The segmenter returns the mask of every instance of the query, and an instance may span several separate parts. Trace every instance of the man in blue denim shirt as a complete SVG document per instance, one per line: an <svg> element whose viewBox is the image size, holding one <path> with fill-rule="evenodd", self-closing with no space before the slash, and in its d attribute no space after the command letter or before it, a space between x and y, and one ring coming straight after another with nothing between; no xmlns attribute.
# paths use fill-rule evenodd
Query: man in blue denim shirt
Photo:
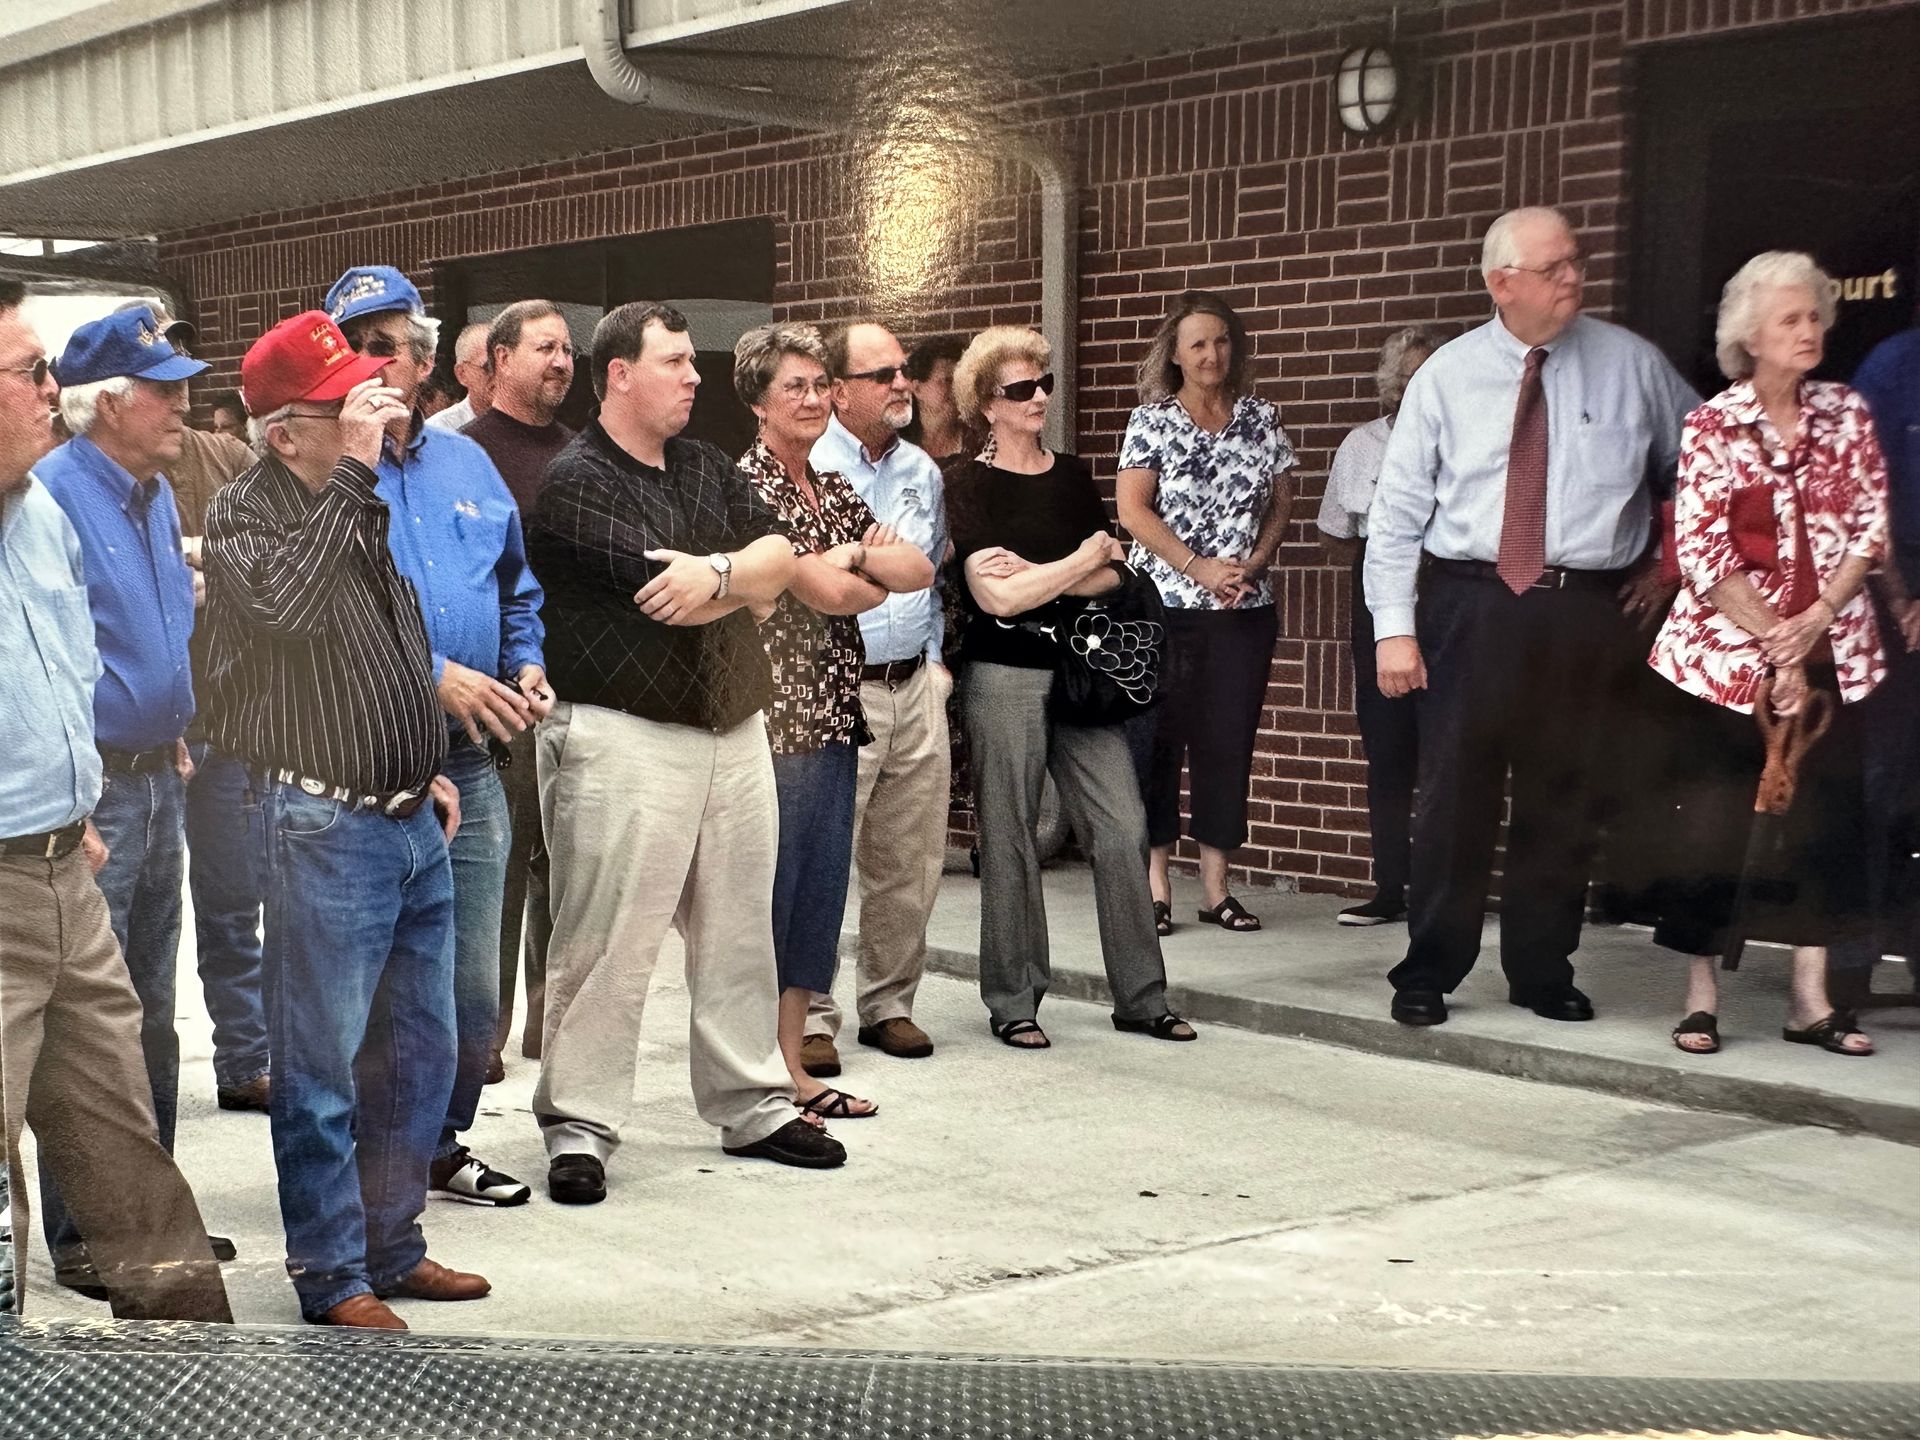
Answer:
<svg viewBox="0 0 1920 1440"><path fill-rule="evenodd" d="M45 458L36 473L71 521L80 539L103 673L94 691L94 729L106 779L94 819L111 856L99 875L116 937L143 1008L142 1041L161 1143L172 1150L177 1112L179 1046L174 1020L185 858L184 781L190 770L183 735L195 709L188 646L194 615L192 576L184 560L173 492L162 470L180 458L188 406L187 380L207 366L177 353L150 311L137 308L80 326L54 369L62 385L60 405L72 438ZM59 1282L104 1299L77 1230L49 1177L43 1180L43 1221ZM230 1259L230 1244L218 1241L216 1253Z"/></svg>
<svg viewBox="0 0 1920 1440"><path fill-rule="evenodd" d="M530 1199L530 1187L474 1157L458 1137L473 1125L492 1062L499 1006L499 933L510 841L509 810L489 742L501 747L551 710L542 655L541 590L527 566L518 507L486 452L467 438L425 425L414 400L434 360L435 333L413 284L389 266L350 269L330 290L325 306L356 351L388 360L382 379L397 391L408 412L389 429L377 471L377 492L393 514L387 537L396 565L417 591L430 642L436 693L454 728L444 771L460 790L462 825L451 845L455 914L454 978L458 1060L447 1118L429 1176L432 1192L473 1204L516 1207Z"/></svg>
<svg viewBox="0 0 1920 1440"><path fill-rule="evenodd" d="M42 1169L59 1177L90 1240L98 1281L118 1318L230 1320L224 1289L191 1193L159 1138L141 1051L142 1004L128 975L95 874L110 858L88 817L101 797L102 763L94 738L95 686L102 677L80 540L62 510L29 470L49 449L54 386L37 338L20 317L21 287L0 281L0 666L9 681L0 691L0 733L23 762L0 767L0 1013L4 1027L6 1169L15 1206L26 1205L18 1148L24 1125L34 1128Z"/></svg>

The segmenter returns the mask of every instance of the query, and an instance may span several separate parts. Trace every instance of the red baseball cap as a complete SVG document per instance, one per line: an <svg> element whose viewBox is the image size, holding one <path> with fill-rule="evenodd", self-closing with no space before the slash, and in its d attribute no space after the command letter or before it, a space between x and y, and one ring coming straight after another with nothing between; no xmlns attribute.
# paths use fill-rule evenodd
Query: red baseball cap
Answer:
<svg viewBox="0 0 1920 1440"><path fill-rule="evenodd" d="M250 415L263 416L298 400L326 401L343 398L354 386L375 375L393 358L356 354L337 325L324 311L312 310L279 322L250 347L241 364L241 392Z"/></svg>

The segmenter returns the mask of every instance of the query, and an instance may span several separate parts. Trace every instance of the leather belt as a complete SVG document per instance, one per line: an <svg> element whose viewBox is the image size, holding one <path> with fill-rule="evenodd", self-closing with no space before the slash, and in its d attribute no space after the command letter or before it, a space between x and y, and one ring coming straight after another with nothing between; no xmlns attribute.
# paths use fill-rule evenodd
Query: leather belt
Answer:
<svg viewBox="0 0 1920 1440"><path fill-rule="evenodd" d="M405 819L414 815L428 799L428 789L412 789L383 793L356 792L346 787L335 786L289 769L269 769L266 777L273 783L295 786L307 795L333 801L355 811L373 811L390 818Z"/></svg>
<svg viewBox="0 0 1920 1440"><path fill-rule="evenodd" d="M104 746L97 747L105 770L117 773L141 773L162 772L172 767L176 758L176 747L169 744L138 752L127 751Z"/></svg>
<svg viewBox="0 0 1920 1440"><path fill-rule="evenodd" d="M84 834L86 822L84 818L52 832L0 839L0 857L26 857L49 860L64 858L79 845Z"/></svg>
<svg viewBox="0 0 1920 1440"><path fill-rule="evenodd" d="M909 659L864 666L861 672L862 682L885 683L890 689L910 678L925 664L925 657L923 653Z"/></svg>
<svg viewBox="0 0 1920 1440"><path fill-rule="evenodd" d="M1530 588L1554 590L1579 587L1616 588L1625 581L1628 571L1624 569L1604 570L1587 570L1548 566ZM1444 573L1498 581L1503 584L1495 562L1451 559L1425 554L1422 562L1424 568Z"/></svg>

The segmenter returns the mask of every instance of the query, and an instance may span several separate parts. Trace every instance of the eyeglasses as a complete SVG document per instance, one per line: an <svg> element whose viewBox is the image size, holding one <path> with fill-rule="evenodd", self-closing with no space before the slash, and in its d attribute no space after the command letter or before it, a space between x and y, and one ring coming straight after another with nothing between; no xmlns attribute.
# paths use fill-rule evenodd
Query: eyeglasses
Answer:
<svg viewBox="0 0 1920 1440"><path fill-rule="evenodd" d="M1012 382L995 387L993 394L1021 404L1032 400L1036 393L1050 396L1055 386L1055 376L1051 371L1037 378Z"/></svg>
<svg viewBox="0 0 1920 1440"><path fill-rule="evenodd" d="M315 412L289 411L284 418L288 420L330 420L337 421L340 417L340 411L331 411Z"/></svg>
<svg viewBox="0 0 1920 1440"><path fill-rule="evenodd" d="M882 367L868 371L851 373L842 378L849 380L869 380L881 386L891 386L896 377L905 373L905 364Z"/></svg>
<svg viewBox="0 0 1920 1440"><path fill-rule="evenodd" d="M399 353L398 343L389 337L382 335L371 335L358 340L349 339L350 346L358 353L376 358L396 358Z"/></svg>
<svg viewBox="0 0 1920 1440"><path fill-rule="evenodd" d="M1501 268L1537 275L1552 281L1558 281L1566 278L1584 276L1589 260L1583 255L1577 254L1554 261L1544 266L1534 267L1510 265Z"/></svg>
<svg viewBox="0 0 1920 1440"><path fill-rule="evenodd" d="M542 357L551 358L557 353L561 356L568 359L574 358L576 352L570 344L551 341L545 341L533 347L534 353Z"/></svg>
<svg viewBox="0 0 1920 1440"><path fill-rule="evenodd" d="M786 382L779 387L780 391L788 400L797 403L810 395L814 397L823 399L830 395L833 382L830 377L822 376L811 381L798 378Z"/></svg>
<svg viewBox="0 0 1920 1440"><path fill-rule="evenodd" d="M15 374L28 377L31 385L37 389L45 385L51 373L51 361L45 357L40 357L27 365L0 368L0 373Z"/></svg>

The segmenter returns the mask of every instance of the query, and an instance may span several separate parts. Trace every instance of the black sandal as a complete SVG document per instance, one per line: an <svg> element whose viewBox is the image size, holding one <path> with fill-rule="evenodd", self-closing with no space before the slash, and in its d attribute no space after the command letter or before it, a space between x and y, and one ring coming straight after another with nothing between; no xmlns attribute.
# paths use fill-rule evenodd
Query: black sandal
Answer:
<svg viewBox="0 0 1920 1440"><path fill-rule="evenodd" d="M1051 1047L1051 1042L1034 1019L1020 1019L1003 1024L990 1021L990 1029L994 1036L1007 1046L1021 1050L1043 1050ZM1022 1043L1016 1037L1035 1033L1041 1036L1040 1043Z"/></svg>
<svg viewBox="0 0 1920 1440"><path fill-rule="evenodd" d="M1676 1048L1689 1055L1710 1055L1718 1052L1721 1048L1717 1031L1717 1016L1710 1012L1698 1011L1690 1014L1671 1032ZM1712 1042L1709 1046L1697 1048L1681 1044L1681 1037L1690 1035L1704 1035Z"/></svg>
<svg viewBox="0 0 1920 1440"><path fill-rule="evenodd" d="M1215 925L1232 932L1253 932L1261 929L1261 921L1229 894L1217 907L1198 910L1198 918L1201 922Z"/></svg>
<svg viewBox="0 0 1920 1440"><path fill-rule="evenodd" d="M864 1101L845 1092L829 1087L811 1099L803 1102L796 1097L793 1103L802 1114L815 1116L821 1119L846 1120L875 1117L879 1113L877 1104L870 1101ZM863 1103L872 1107L865 1110L857 1110L853 1108L856 1103Z"/></svg>
<svg viewBox="0 0 1920 1440"><path fill-rule="evenodd" d="M1799 1030L1783 1026L1782 1039L1790 1043L1815 1045L1830 1053L1855 1058L1863 1058L1874 1054L1870 1039L1857 1029L1852 1014L1836 1010L1811 1025ZM1858 1033L1869 1040L1869 1048L1862 1050L1847 1047L1844 1043L1845 1037Z"/></svg>
<svg viewBox="0 0 1920 1440"><path fill-rule="evenodd" d="M1155 900L1152 904L1157 934L1163 937L1173 933L1174 927L1170 902Z"/></svg>
<svg viewBox="0 0 1920 1440"><path fill-rule="evenodd" d="M1197 1032L1183 1019L1171 1011L1151 1020L1132 1020L1114 1016L1111 1021L1116 1030L1128 1033L1146 1034L1158 1039L1180 1042L1189 1042L1197 1039ZM1186 1034L1175 1033L1178 1027L1186 1027Z"/></svg>

